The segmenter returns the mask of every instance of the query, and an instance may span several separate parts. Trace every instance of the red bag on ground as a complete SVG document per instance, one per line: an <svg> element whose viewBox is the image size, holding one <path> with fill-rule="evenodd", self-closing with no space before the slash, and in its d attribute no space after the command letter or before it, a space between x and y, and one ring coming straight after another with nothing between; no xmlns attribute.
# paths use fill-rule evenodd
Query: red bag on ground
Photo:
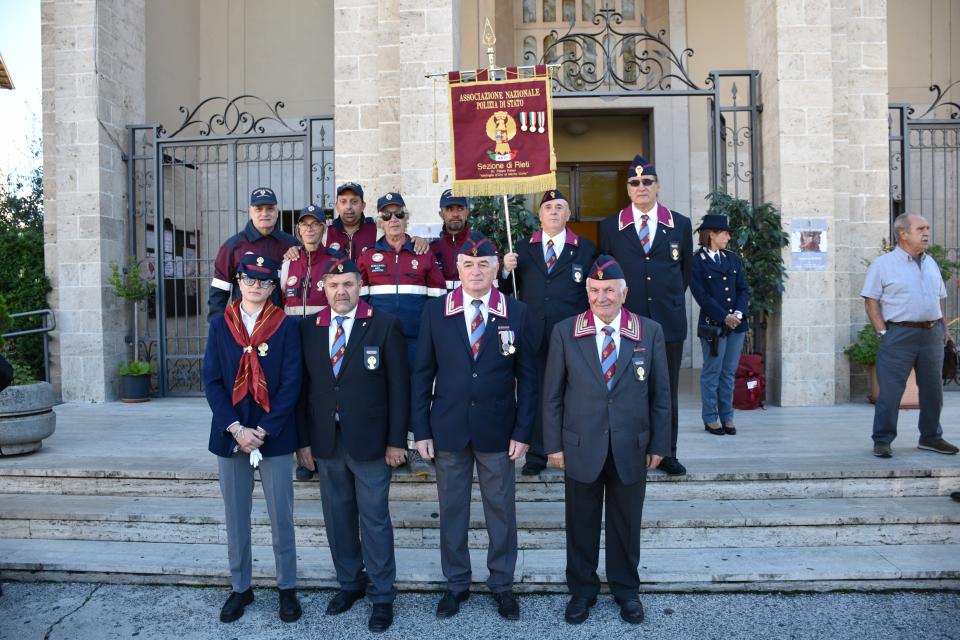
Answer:
<svg viewBox="0 0 960 640"><path fill-rule="evenodd" d="M759 353L741 355L738 367L735 373L735 378L733 400L733 408L740 410L748 410L763 408L763 399L765 387L765 377L763 373L763 355Z"/></svg>

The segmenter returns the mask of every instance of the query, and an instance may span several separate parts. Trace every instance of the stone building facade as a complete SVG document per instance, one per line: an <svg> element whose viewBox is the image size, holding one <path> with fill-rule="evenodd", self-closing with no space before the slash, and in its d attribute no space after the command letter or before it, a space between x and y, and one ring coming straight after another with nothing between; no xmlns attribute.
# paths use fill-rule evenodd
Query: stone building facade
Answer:
<svg viewBox="0 0 960 640"><path fill-rule="evenodd" d="M481 37L486 18L496 31L498 64L521 64L527 46L542 54L551 29L563 29L571 14L585 30L597 28L581 18L604 1L410 0L206 0L42 0L43 111L47 263L58 327L53 343L54 373L64 400L104 401L117 397L116 366L128 353L129 311L118 304L106 286L110 263L122 261L130 249L128 124L178 122L177 105L196 105L206 97L250 94L285 103L284 118L330 114L335 124L334 165L336 181L358 180L371 195L399 189L418 223L436 222L436 200L450 179L449 130L445 123L446 91L428 75L487 64ZM782 306L768 330L769 401L788 406L821 405L849 401L863 384L862 372L850 370L842 351L865 321L859 291L866 265L889 232L891 184L887 105L891 102L929 103L928 84L960 81L960 0L614 0L609 4L651 32L663 28L672 50L695 49L688 70L698 83L713 69L754 69L760 71L762 165L749 169L762 175L763 199L780 207L787 230L796 217L827 220L826 271L791 271ZM665 203L698 219L705 211L710 172L705 100L690 97L641 94L612 98L586 94L555 100L555 117L567 130L557 151L571 172L626 162L643 149L658 163ZM698 367L700 350L687 340L686 366ZM440 181L431 180L435 152Z"/></svg>

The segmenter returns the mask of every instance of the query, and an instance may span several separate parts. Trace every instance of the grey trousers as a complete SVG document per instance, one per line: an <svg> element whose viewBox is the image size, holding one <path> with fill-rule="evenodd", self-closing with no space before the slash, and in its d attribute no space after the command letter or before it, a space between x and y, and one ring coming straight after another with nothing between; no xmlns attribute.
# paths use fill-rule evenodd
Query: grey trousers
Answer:
<svg viewBox="0 0 960 640"><path fill-rule="evenodd" d="M944 347L943 339L944 333L943 326L939 324L929 329L923 329L889 325L886 335L881 339L876 364L876 370L879 386L879 396L876 401L873 428L873 440L878 443L892 443L897 434L899 404L911 369L915 369L919 395L919 418L918 425L921 438L934 438L942 435L940 416L943 403L942 370Z"/></svg>
<svg viewBox="0 0 960 640"><path fill-rule="evenodd" d="M244 592L251 586L252 569L251 514L255 470L249 463L249 455L238 451L228 458L218 456L220 486L224 502L228 549L228 556L233 592ZM292 476L293 462L291 455L264 457L259 466L259 471L271 524L272 542L276 566L277 585L279 589L290 589L296 586L297 573L293 505L294 496Z"/></svg>
<svg viewBox="0 0 960 640"><path fill-rule="evenodd" d="M333 457L316 460L319 480L326 533L338 580L342 589L353 591L366 589L367 596L373 604L392 603L396 596L395 582L396 572L393 532L389 508L389 492L392 470L381 457L372 461L355 461L344 448L338 430Z"/></svg>
<svg viewBox="0 0 960 640"><path fill-rule="evenodd" d="M511 590L517 557L517 538L515 492L515 463L509 459L507 452L491 453L476 452L469 446L459 451L436 451L437 486L439 501L441 565L451 591L458 592L469 590L471 583L471 565L468 546L468 538L474 461L476 465L489 543L487 558L489 574L487 585L492 592L497 593Z"/></svg>

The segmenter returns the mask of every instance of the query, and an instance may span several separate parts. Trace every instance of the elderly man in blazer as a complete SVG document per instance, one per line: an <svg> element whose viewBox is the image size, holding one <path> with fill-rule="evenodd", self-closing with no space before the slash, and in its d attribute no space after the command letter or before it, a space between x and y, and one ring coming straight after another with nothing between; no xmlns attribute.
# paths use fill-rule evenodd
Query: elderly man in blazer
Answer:
<svg viewBox="0 0 960 640"><path fill-rule="evenodd" d="M343 257L329 264L322 283L329 305L316 314L300 321L300 335L304 353L303 389L298 407L298 462L311 471L316 463L319 478L325 527L340 589L326 609L328 616L343 613L366 594L373 605L367 626L373 632L384 632L392 625L396 570L393 537L388 501L392 469L404 461L410 397L408 356L400 322L391 315L375 310L359 299L361 280L356 263Z"/></svg>
<svg viewBox="0 0 960 640"><path fill-rule="evenodd" d="M564 616L570 625L585 622L600 590L600 582L597 573L601 518L606 503L606 570L608 583L625 621L636 624L643 621L643 608L638 596L640 532L647 469L655 468L670 449L670 392L662 328L657 322L638 316L622 306L627 294L623 269L610 255L599 255L586 281L590 309L557 324L552 332L542 398L545 449L552 464L565 470L567 564L566 573L571 597Z"/></svg>
<svg viewBox="0 0 960 640"><path fill-rule="evenodd" d="M435 458L439 503L441 564L448 586L437 607L437 618L451 618L470 594L471 574L468 540L473 469L476 464L489 543L487 562L489 573L487 585L497 601L499 615L510 620L519 619L519 604L511 591L517 556L515 496L515 462L527 452L538 394L535 359L530 344L527 305L502 294L492 286L499 268L496 251L489 239L465 240L457 264L461 285L443 297L427 301L423 311L412 383L412 423L418 450L425 460Z"/></svg>
<svg viewBox="0 0 960 640"><path fill-rule="evenodd" d="M619 212L603 220L599 226L599 246L601 253L609 254L620 263L629 292L624 306L641 316L653 319L661 325L664 336L672 403L671 424L671 450L658 467L669 475L683 475L687 471L677 458L679 372L687 330L685 294L691 278L693 257L692 226L689 218L666 207L657 200L660 186L656 167L638 154L632 162L628 174L627 189L631 202Z"/></svg>
<svg viewBox="0 0 960 640"><path fill-rule="evenodd" d="M578 236L566 226L571 214L569 204L561 190L544 191L539 208L540 229L526 241L518 242L514 252L504 256L504 279L501 283L501 291L512 292L512 280L508 274L514 273L519 296L529 307L532 346L535 351L538 370L538 381L542 386L548 351L550 334L554 325L561 320L584 311L588 308L585 286L585 276L596 254L596 247L589 239ZM529 450L522 471L523 475L538 475L546 466L546 457L543 447L542 421L538 407Z"/></svg>

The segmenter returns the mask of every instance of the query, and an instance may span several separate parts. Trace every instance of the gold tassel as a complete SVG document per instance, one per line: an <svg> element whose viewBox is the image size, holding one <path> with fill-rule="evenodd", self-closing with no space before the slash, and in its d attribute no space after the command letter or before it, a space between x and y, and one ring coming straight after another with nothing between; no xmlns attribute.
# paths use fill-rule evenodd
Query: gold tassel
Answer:
<svg viewBox="0 0 960 640"><path fill-rule="evenodd" d="M550 155L550 171L555 173L557 169L557 161L555 151L551 146Z"/></svg>
<svg viewBox="0 0 960 640"><path fill-rule="evenodd" d="M438 162L437 162L436 157L433 162L432 171L432 182L435 184L439 182Z"/></svg>

